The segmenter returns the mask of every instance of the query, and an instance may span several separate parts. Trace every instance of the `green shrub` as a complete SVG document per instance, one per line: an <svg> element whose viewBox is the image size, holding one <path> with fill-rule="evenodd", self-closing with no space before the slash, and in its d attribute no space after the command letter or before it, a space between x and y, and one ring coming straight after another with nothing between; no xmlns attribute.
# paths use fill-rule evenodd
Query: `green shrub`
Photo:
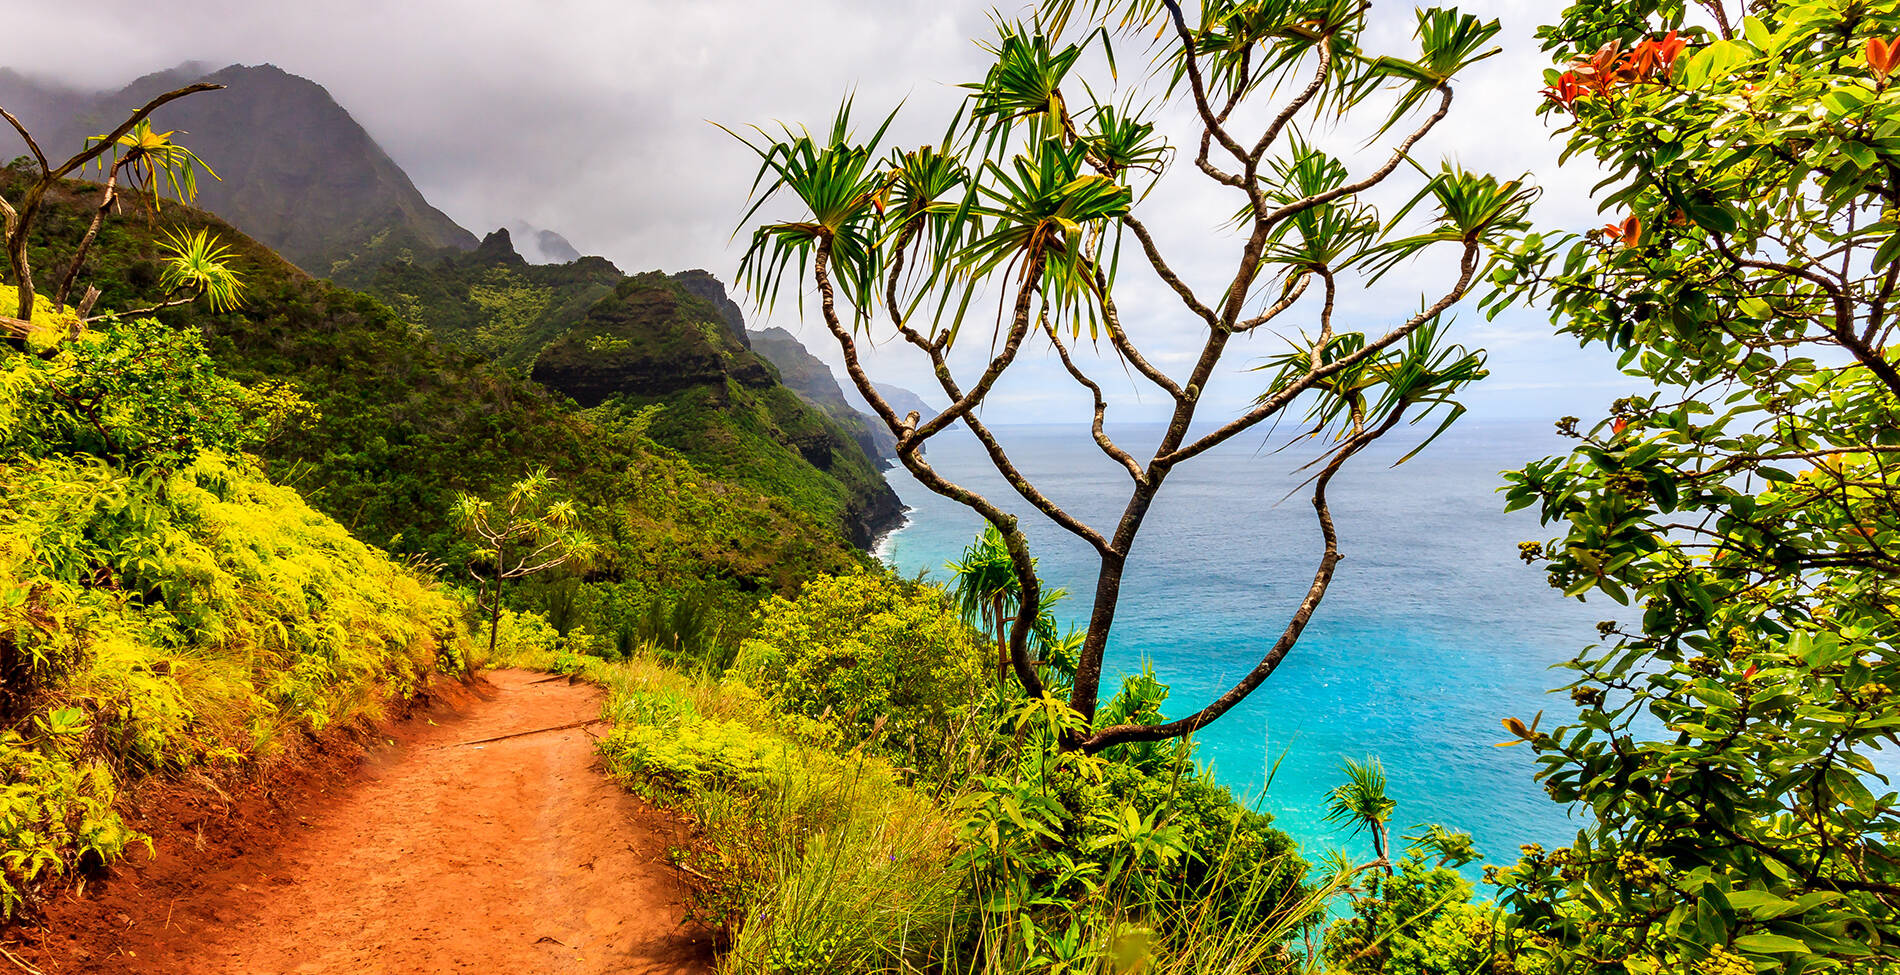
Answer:
<svg viewBox="0 0 1900 975"><path fill-rule="evenodd" d="M0 451L22 451L33 454L81 453L115 461L175 467L187 463L205 448L236 452L260 446L279 427L308 420L313 412L292 390L278 383L250 389L218 374L197 332L170 329L151 319L138 319L103 330L82 332L46 355L13 355L4 365L10 402L0 402L12 416L0 429Z"/></svg>
<svg viewBox="0 0 1900 975"><path fill-rule="evenodd" d="M112 860L131 837L110 807L118 784L141 775L198 766L228 767L274 754L288 729L316 730L377 711L384 699L412 694L438 668L459 670L465 649L459 601L352 537L342 526L310 509L294 491L266 483L249 462L208 451L175 471L146 467L136 474L88 457L20 457L0 462L0 729L5 809L0 811L0 885L8 912L51 877L67 874L84 858Z"/></svg>
<svg viewBox="0 0 1900 975"><path fill-rule="evenodd" d="M637 791L679 809L695 822L696 844L679 856L704 882L695 895L694 915L725 932L729 943L720 971L749 975L906 970L944 940L959 898L960 878L951 864L955 841L955 821L943 809L905 785L887 762L859 751L841 754L842 738L834 726L777 710L774 703L740 683L682 674L637 657L619 665L596 661L587 672L613 687L605 712L615 728L599 745L605 765Z"/></svg>
<svg viewBox="0 0 1900 975"><path fill-rule="evenodd" d="M1352 915L1333 924L1326 932L1323 955L1330 971L1341 975L1468 975L1489 970L1493 924L1487 911L1471 903L1472 885L1454 871L1434 864L1419 856L1407 856L1398 865L1396 874L1370 873L1364 890L1352 897Z"/></svg>
<svg viewBox="0 0 1900 975"><path fill-rule="evenodd" d="M879 574L820 576L807 583L795 599L773 598L759 608L753 637L742 644L732 672L786 711L833 724L852 742L867 741L892 753L916 754L919 764L935 767L942 762L931 757L946 741L961 737L987 685L987 657L942 591Z"/></svg>

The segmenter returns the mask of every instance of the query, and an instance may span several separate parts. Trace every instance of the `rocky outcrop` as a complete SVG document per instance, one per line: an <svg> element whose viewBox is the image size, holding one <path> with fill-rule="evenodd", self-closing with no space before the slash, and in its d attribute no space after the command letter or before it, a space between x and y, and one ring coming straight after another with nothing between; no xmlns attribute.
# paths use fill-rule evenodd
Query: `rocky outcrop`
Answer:
<svg viewBox="0 0 1900 975"><path fill-rule="evenodd" d="M777 327L749 332L752 349L777 367L782 381L803 399L836 420L851 433L868 455L882 463L896 460L895 438L881 420L854 409L846 399L839 382L828 366L809 351L787 330Z"/></svg>
<svg viewBox="0 0 1900 975"><path fill-rule="evenodd" d="M718 319L741 345L750 348L750 337L746 329L742 308L728 295L725 285L709 272L702 269L694 269L673 274L671 278L689 293L709 303L717 313Z"/></svg>

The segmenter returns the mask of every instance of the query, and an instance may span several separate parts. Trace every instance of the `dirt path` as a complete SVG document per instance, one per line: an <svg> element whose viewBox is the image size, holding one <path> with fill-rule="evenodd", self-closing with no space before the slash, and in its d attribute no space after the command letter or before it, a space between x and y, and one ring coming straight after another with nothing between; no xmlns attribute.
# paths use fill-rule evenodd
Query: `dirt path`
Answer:
<svg viewBox="0 0 1900 975"><path fill-rule="evenodd" d="M53 937L42 945L41 965L50 972L117 971L210 975L491 973L697 973L709 970L704 935L680 925L683 892L664 855L677 830L599 771L585 729L550 732L473 745L464 742L585 720L598 714L599 690L562 681L534 683L544 675L505 671L490 675L493 687L461 706L410 721L398 744L373 751L352 782L294 814L278 830L288 838L236 855L188 889L127 890L115 880L106 893L126 905L109 919L126 925L104 958L97 943L62 953ZM191 856L188 845L161 839L161 856Z"/></svg>

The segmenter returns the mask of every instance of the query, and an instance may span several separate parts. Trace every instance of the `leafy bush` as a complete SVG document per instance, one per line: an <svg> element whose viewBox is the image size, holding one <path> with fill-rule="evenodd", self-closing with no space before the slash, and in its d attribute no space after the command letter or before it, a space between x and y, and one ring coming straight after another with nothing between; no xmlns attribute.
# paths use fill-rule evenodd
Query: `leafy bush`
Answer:
<svg viewBox="0 0 1900 975"><path fill-rule="evenodd" d="M605 711L615 728L598 746L608 768L637 790L679 808L696 823L697 843L681 855L687 868L705 881L695 897L695 916L725 932L730 943L720 970L737 973L890 971L914 963L943 941L958 902L960 880L951 866L956 824L945 811L904 785L888 763L858 750L840 755L840 735L829 725L782 712L743 684L686 676L638 658L618 665L595 661L588 671L613 688Z"/></svg>
<svg viewBox="0 0 1900 975"><path fill-rule="evenodd" d="M84 857L111 860L129 837L110 808L117 783L140 775L201 765L229 766L270 756L290 729L313 731L377 710L388 697L412 694L437 668L459 668L465 645L459 603L305 505L295 492L264 482L249 462L207 452L180 470L131 473L88 457L15 458L0 463L0 721L9 731L3 748L7 810L0 816L0 883L14 906L40 883L69 871Z"/></svg>
<svg viewBox="0 0 1900 975"><path fill-rule="evenodd" d="M773 598L760 607L753 637L742 644L733 672L786 711L836 725L850 741L867 741L890 752L918 755L918 761L935 768L929 754L970 722L986 682L986 657L942 591L880 574L821 576L807 583L795 599Z"/></svg>
<svg viewBox="0 0 1900 975"><path fill-rule="evenodd" d="M311 408L286 386L274 385L254 391L219 375L196 332L171 330L152 319L136 319L102 331L84 331L45 356L12 356L5 364L12 422L0 427L0 448L44 454L70 452L123 461L171 466L187 463L205 448L239 452L259 446L280 426L309 419Z"/></svg>
<svg viewBox="0 0 1900 975"><path fill-rule="evenodd" d="M1456 872L1415 854L1401 859L1395 874L1370 873L1364 889L1352 897L1352 915L1333 924L1325 934L1324 957L1330 971L1341 975L1471 975L1489 970L1493 924L1487 911L1471 903L1472 885Z"/></svg>

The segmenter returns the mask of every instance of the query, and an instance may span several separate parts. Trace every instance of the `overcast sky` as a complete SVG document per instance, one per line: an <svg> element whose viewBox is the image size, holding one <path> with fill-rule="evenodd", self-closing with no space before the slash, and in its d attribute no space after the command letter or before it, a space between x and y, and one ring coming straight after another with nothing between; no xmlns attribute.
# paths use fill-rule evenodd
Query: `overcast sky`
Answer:
<svg viewBox="0 0 1900 975"><path fill-rule="evenodd" d="M11 37L83 38L87 56L74 59L71 44L9 44L9 67L100 89L186 61L271 63L324 84L408 172L431 202L476 233L519 221L559 231L584 252L606 255L625 270L707 268L730 282L744 246L731 235L743 208L757 158L711 123L826 122L841 96L854 89L865 117L906 102L896 133L905 143L935 142L959 97L954 85L980 79L987 61L972 39L990 36L989 5L948 0L674 0L542 0L509 4L448 0L169 0L98 0L85 4L24 3L8 14ZM1533 113L1545 61L1530 39L1537 18L1552 11L1550 0L1473 0L1463 9L1503 20L1505 53L1466 74L1452 116L1417 153L1425 162L1453 156L1467 166L1510 176L1529 171L1547 191L1537 213L1547 223L1581 229L1601 223L1586 195L1594 174L1573 165L1560 172L1549 132ZM1489 350L1493 376L1468 398L1479 416L1548 419L1567 413L1597 417L1625 386L1601 353L1579 351L1536 312L1513 313L1493 325L1467 306L1455 325L1457 340ZM1187 278L1210 293L1220 290L1240 243L1217 229L1238 204L1229 191L1206 187L1186 158L1145 211ZM1125 271L1124 314L1158 360L1183 373L1200 339L1152 277ZM1040 348L998 393L992 420L1081 417L1084 399ZM1421 291L1443 284L1445 265L1429 263L1341 301L1346 326L1371 331L1416 309ZM1257 393L1258 376L1243 371L1284 346L1260 335L1236 347L1213 390L1215 406L1231 409ZM1411 52L1412 3L1376 0L1367 47L1378 54ZM1110 391L1122 419L1153 418L1161 403L1108 362L1092 370ZM931 396L929 373L913 356L879 353L873 372ZM795 331L818 355L837 361L823 330L785 302L769 320ZM1315 136L1363 172L1376 157L1351 130ZM1289 315L1288 331L1311 324ZM1122 82L1139 80L1124 62ZM1112 85L1096 74L1098 94Z"/></svg>

